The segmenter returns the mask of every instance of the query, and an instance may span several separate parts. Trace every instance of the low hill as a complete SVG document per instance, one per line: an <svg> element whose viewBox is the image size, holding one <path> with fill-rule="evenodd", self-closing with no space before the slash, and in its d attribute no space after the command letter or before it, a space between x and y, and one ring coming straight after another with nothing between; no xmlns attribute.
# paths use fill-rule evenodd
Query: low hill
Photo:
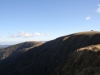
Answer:
<svg viewBox="0 0 100 75"><path fill-rule="evenodd" d="M4 48L0 49L0 60L4 59L10 56L15 56L19 53L24 52L30 49L31 48L33 48L42 44L42 42L38 42L32 41L34 42L25 42L18 44L9 46L9 47Z"/></svg>
<svg viewBox="0 0 100 75"><path fill-rule="evenodd" d="M91 31L87 32L81 32L72 34L65 36L60 37L54 40L52 40L43 44L38 47L32 48L25 52L20 54L19 53L17 58L11 58L11 60L8 56L9 59L7 59L3 60L0 64L0 75L50 75L54 72L55 74L55 69L61 65L61 64L65 62L64 61L69 59L69 55L71 54L78 49L89 46L94 45L100 44L100 32L95 31Z"/></svg>

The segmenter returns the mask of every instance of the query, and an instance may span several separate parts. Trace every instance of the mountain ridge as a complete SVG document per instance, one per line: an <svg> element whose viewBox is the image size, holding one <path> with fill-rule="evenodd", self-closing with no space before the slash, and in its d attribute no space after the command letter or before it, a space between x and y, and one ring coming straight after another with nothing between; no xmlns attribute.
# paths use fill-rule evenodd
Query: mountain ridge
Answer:
<svg viewBox="0 0 100 75"><path fill-rule="evenodd" d="M5 75L51 75L57 67L59 67L64 61L68 59L69 55L78 49L92 45L95 45L100 44L100 32L97 32L91 31L87 33L87 32L76 33L60 37L53 40L47 42L43 44L38 47L32 48L26 52L20 54L17 58L13 59L15 61L11 62L12 60L8 61L10 60L5 61L5 60L1 63L0 64L0 74ZM3 64L7 62L8 62L7 64ZM3 65L5 66L2 66Z"/></svg>

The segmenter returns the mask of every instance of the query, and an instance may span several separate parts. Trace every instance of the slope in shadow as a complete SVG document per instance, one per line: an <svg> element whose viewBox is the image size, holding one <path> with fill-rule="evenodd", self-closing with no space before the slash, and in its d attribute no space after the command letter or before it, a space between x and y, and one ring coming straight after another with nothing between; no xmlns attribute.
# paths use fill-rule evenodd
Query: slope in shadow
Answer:
<svg viewBox="0 0 100 75"><path fill-rule="evenodd" d="M100 44L98 45L94 45L80 49L79 49L75 51L71 54L70 55L67 60L66 60L57 68L56 69L52 75L100 75Z"/></svg>
<svg viewBox="0 0 100 75"><path fill-rule="evenodd" d="M79 33L73 34L66 36L61 37L51 41L47 42L42 45L38 47L33 48L24 53L19 54L17 58L12 58L11 60L7 59L6 61L6 59L0 63L0 74L3 75L51 75L55 69L56 68L63 63L72 52L80 48L92 45L100 44L100 32L87 32L83 33Z"/></svg>

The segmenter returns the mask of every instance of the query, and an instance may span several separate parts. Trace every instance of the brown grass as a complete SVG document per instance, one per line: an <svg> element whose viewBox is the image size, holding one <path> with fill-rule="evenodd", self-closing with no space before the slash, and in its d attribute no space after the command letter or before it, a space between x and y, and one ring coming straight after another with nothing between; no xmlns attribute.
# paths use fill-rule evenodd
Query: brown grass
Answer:
<svg viewBox="0 0 100 75"><path fill-rule="evenodd" d="M100 45L91 45L93 46L84 47L86 48L81 48L75 51L70 55L68 60L67 60L61 65L57 68L53 74L54 75L100 75Z"/></svg>

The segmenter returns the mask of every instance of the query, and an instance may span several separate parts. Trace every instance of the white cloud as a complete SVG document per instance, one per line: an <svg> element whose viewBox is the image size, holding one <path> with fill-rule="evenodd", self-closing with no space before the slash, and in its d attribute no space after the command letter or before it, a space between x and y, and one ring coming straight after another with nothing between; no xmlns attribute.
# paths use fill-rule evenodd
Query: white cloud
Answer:
<svg viewBox="0 0 100 75"><path fill-rule="evenodd" d="M30 33L26 33L25 32L24 37L29 38L27 37L32 37L32 34Z"/></svg>
<svg viewBox="0 0 100 75"><path fill-rule="evenodd" d="M49 36L49 33L43 34L36 32L34 34L23 32L25 31L21 31L21 32L16 33L18 34L10 34L10 38L15 38L22 37L27 38L35 36Z"/></svg>
<svg viewBox="0 0 100 75"><path fill-rule="evenodd" d="M92 18L88 16L87 18L86 16L86 20L90 20Z"/></svg>
<svg viewBox="0 0 100 75"><path fill-rule="evenodd" d="M43 34L36 32L35 31L34 36L49 36L49 33Z"/></svg>
<svg viewBox="0 0 100 75"><path fill-rule="evenodd" d="M24 31L20 31L22 32L18 32L17 34L11 34L10 37L13 38L22 37L29 38L27 37L32 37L32 34L30 33L25 33Z"/></svg>
<svg viewBox="0 0 100 75"><path fill-rule="evenodd" d="M25 33L26 32L22 31L17 33L17 37L20 37L25 35Z"/></svg>
<svg viewBox="0 0 100 75"><path fill-rule="evenodd" d="M22 31L18 33L17 36L18 37L32 37L32 34L30 33L26 33L23 31Z"/></svg>
<svg viewBox="0 0 100 75"><path fill-rule="evenodd" d="M37 32L36 33L35 31L34 36L41 36L41 34Z"/></svg>
<svg viewBox="0 0 100 75"><path fill-rule="evenodd" d="M98 4L99 8L95 11L99 13L100 13L100 4Z"/></svg>

